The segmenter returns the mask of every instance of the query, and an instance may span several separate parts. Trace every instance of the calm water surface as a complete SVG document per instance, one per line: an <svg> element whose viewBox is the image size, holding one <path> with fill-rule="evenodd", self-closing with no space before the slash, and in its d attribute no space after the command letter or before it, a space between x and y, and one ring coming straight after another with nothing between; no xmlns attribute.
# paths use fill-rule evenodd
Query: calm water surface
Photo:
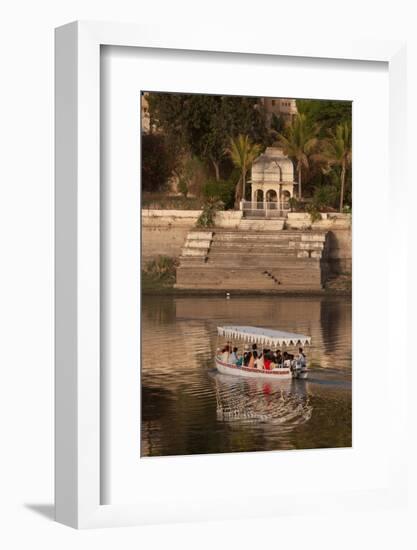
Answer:
<svg viewBox="0 0 417 550"><path fill-rule="evenodd" d="M351 300L344 297L291 297L267 296L232 297L229 301L222 297L200 297L144 296L142 302L142 371L141 456L156 456L264 450L351 447ZM310 368L308 380L275 381L240 378L217 373L214 367L214 358L217 341L217 326L222 324L253 325L312 335L312 345L306 348Z"/></svg>

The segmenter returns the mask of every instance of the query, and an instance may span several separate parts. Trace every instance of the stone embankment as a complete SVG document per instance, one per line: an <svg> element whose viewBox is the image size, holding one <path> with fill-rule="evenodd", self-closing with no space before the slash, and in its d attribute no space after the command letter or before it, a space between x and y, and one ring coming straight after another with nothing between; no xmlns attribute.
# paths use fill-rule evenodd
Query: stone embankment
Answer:
<svg viewBox="0 0 417 550"><path fill-rule="evenodd" d="M351 275L351 252L352 248L350 216L343 214L325 214L320 221L312 223L308 214L298 213L289 213L286 219L270 220L243 220L241 211L226 211L217 213L215 231L207 232L216 235L212 250L206 249L207 266L213 265L209 258L216 259L216 251L220 247L229 252L233 251L234 239L244 238L246 234L255 235L255 240L259 240L267 255L273 250L277 251L276 257L265 258L258 252L258 260L276 261L279 257L286 242L303 242L300 235L326 234L325 245L325 257L319 258L321 263L321 281L326 277L328 272L332 275ZM183 249L204 247L207 243L200 243L188 246L187 241L198 241L192 237L192 233L196 234L195 225L201 211L155 210L142 210L142 257L144 262L162 255L178 258L182 257L181 264L184 260ZM269 270L269 264L262 270L271 272L272 276L267 275L273 288L280 288L283 282L284 276L278 277ZM288 255L281 258L281 274L283 269L283 258L288 263L293 260L294 252L288 243ZM227 241L227 232L232 233L239 231L240 236L235 236ZM310 262L318 259L310 256L303 259ZM250 255L254 256L256 247L252 246ZM273 278L281 281L281 285L276 284ZM252 258L241 263L256 261ZM243 266L239 267L243 278ZM246 250L244 257L249 258ZM278 237L273 236L274 233L279 233ZM266 275L262 273L262 281ZM221 232L225 233L223 237L220 236ZM222 258L218 256L219 263ZM275 237L279 242L274 242ZM310 252L317 250L312 248Z"/></svg>

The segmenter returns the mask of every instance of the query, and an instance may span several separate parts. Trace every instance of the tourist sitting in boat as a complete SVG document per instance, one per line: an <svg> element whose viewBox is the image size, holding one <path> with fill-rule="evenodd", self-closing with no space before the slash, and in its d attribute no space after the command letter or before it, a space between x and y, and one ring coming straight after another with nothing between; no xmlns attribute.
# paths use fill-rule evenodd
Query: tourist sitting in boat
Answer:
<svg viewBox="0 0 417 550"><path fill-rule="evenodd" d="M245 352L243 356L243 365L245 366L249 366L250 359L252 356L252 352L250 352L249 350Z"/></svg>
<svg viewBox="0 0 417 550"><path fill-rule="evenodd" d="M296 367L302 369L306 368L306 357L303 351L303 348L300 347L299 350L299 354L297 355L296 362Z"/></svg>
<svg viewBox="0 0 417 550"><path fill-rule="evenodd" d="M283 357L283 366L287 368L290 368L291 366L291 358L290 354L289 354L285 351L284 350Z"/></svg>
<svg viewBox="0 0 417 550"><path fill-rule="evenodd" d="M276 359L275 354L273 350L268 349L268 356L271 361L271 362L275 363Z"/></svg>
<svg viewBox="0 0 417 550"><path fill-rule="evenodd" d="M259 354L256 352L254 352L254 356L256 354L255 364L255 368L260 369L264 369L264 358L262 353L260 354Z"/></svg>
<svg viewBox="0 0 417 550"><path fill-rule="evenodd" d="M229 359L229 362L238 366L242 366L243 362L243 357L238 355L238 348L236 347L234 347Z"/></svg>
<svg viewBox="0 0 417 550"><path fill-rule="evenodd" d="M271 370L272 368L273 363L272 362L270 358L269 360L269 357L265 355L264 358L264 366L265 370Z"/></svg>
<svg viewBox="0 0 417 550"><path fill-rule="evenodd" d="M273 367L274 369L275 364L274 359L275 359L273 354L271 350L269 349L265 349L263 353L264 362L264 366L265 370L272 370Z"/></svg>
<svg viewBox="0 0 417 550"><path fill-rule="evenodd" d="M229 360L230 363L236 364L238 360L238 356L237 351L238 353L238 348L236 347L234 347L230 355Z"/></svg>
<svg viewBox="0 0 417 550"><path fill-rule="evenodd" d="M279 349L274 352L274 361L277 366L277 367L281 367L283 359L282 358L281 352Z"/></svg>
<svg viewBox="0 0 417 550"><path fill-rule="evenodd" d="M257 351L254 351L249 354L248 368L255 368L255 361L257 361L258 356Z"/></svg>
<svg viewBox="0 0 417 550"><path fill-rule="evenodd" d="M222 361L227 363L229 361L230 349L229 345L225 345L227 346L224 346L222 350L221 349Z"/></svg>

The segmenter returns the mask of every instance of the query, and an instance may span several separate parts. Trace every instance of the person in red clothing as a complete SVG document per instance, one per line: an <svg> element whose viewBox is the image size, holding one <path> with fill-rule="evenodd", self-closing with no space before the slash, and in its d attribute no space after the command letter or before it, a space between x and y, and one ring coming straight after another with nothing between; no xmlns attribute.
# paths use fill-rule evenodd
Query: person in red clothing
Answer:
<svg viewBox="0 0 417 550"><path fill-rule="evenodd" d="M263 351L264 363L264 369L267 370L271 370L271 359L269 354L269 350L264 349Z"/></svg>

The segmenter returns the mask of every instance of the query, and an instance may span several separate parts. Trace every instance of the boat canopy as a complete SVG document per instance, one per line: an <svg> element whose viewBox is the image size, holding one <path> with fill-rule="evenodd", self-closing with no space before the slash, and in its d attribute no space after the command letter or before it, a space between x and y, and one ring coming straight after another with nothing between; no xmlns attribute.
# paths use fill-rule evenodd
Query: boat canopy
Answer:
<svg viewBox="0 0 417 550"><path fill-rule="evenodd" d="M301 334L287 332L264 328L248 326L217 326L219 336L236 340L242 340L251 343L257 343L277 346L288 345L303 345L311 343L311 337Z"/></svg>

